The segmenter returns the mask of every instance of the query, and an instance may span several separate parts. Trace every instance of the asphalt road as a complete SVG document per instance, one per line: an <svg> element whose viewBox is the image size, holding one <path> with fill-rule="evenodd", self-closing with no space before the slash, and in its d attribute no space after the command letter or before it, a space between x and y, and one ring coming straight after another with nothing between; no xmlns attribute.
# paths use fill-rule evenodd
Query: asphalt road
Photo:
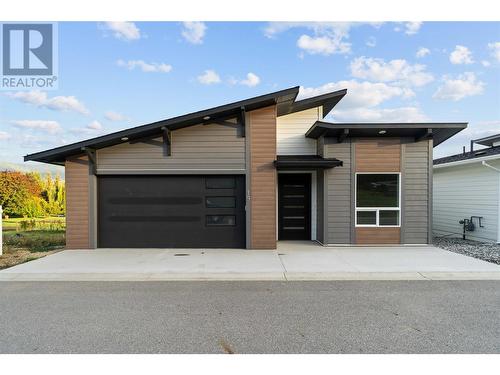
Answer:
<svg viewBox="0 0 500 375"><path fill-rule="evenodd" d="M500 353L500 281L340 281L318 282L210 282L0 282L0 353L314 353Z"/></svg>

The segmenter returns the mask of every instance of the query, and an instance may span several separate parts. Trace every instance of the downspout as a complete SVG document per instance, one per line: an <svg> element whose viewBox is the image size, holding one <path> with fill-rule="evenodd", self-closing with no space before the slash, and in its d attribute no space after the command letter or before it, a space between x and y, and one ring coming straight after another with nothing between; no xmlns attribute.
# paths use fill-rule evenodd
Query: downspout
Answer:
<svg viewBox="0 0 500 375"><path fill-rule="evenodd" d="M485 161L482 161L482 165L495 171L499 174L498 189L498 193L497 222L497 243L500 243L500 173L500 169L493 166L489 164Z"/></svg>

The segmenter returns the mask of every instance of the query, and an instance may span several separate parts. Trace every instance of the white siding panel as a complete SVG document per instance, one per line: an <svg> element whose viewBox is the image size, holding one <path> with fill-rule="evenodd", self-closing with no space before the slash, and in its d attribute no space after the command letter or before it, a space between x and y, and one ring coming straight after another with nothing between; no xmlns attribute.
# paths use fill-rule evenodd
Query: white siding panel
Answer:
<svg viewBox="0 0 500 375"><path fill-rule="evenodd" d="M283 116L277 117L277 155L316 155L316 147L317 141L314 139L309 139L304 136L307 131L316 121L320 119L321 112L319 107L317 107Z"/></svg>
<svg viewBox="0 0 500 375"><path fill-rule="evenodd" d="M237 129L218 125L198 125L171 132L172 146L172 155L167 157L163 155L162 138L157 138L158 145L143 143L125 143L98 150L97 155L98 172L114 171L161 170L169 171L180 170L201 170L205 169L230 170L245 170L245 138L237 136Z"/></svg>
<svg viewBox="0 0 500 375"><path fill-rule="evenodd" d="M480 228L477 224L475 232L467 232L467 238L494 242L498 240L499 174L492 170L483 166L479 163L434 169L433 198L433 230L436 235L454 234L461 237L462 227L457 221L472 216L483 216L482 221L484 228Z"/></svg>

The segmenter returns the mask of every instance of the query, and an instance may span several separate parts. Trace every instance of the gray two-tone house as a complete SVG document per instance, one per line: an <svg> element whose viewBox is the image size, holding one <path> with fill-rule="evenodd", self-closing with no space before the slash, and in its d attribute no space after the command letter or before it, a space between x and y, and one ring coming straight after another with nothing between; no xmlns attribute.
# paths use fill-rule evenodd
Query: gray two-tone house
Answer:
<svg viewBox="0 0 500 375"><path fill-rule="evenodd" d="M325 245L380 244L426 244L431 242L432 194L432 149L467 126L463 123L331 123L323 120L348 92L341 90L302 100L296 100L299 87L288 89L129 129L26 156L25 159L65 166L67 194L67 248L153 247L158 248L228 248L275 249L278 240L313 240Z"/></svg>

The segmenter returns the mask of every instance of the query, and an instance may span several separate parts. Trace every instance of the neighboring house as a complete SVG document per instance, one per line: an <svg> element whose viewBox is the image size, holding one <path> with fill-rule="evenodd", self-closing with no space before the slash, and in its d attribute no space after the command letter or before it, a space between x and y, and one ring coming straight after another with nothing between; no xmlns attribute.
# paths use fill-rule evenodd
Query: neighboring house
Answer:
<svg viewBox="0 0 500 375"><path fill-rule="evenodd" d="M466 238L482 241L500 242L500 134L471 141L471 151L434 160L434 185L433 202L434 206L433 223L434 233L439 236L446 235L457 237L463 235L463 225L458 222L465 219L472 220L474 227L474 231L466 231ZM489 147L474 151L473 147L474 143ZM478 222L481 216L481 223Z"/></svg>
<svg viewBox="0 0 500 375"><path fill-rule="evenodd" d="M431 242L432 148L465 128L467 124L408 123L348 124L332 123L321 121L346 94L346 89L302 100L296 100L299 88L295 87L241 101L133 128L26 156L25 161L32 160L65 166L67 199L67 248L123 247L166 247L275 249L277 240L314 240L326 245L375 244L425 244Z"/></svg>

